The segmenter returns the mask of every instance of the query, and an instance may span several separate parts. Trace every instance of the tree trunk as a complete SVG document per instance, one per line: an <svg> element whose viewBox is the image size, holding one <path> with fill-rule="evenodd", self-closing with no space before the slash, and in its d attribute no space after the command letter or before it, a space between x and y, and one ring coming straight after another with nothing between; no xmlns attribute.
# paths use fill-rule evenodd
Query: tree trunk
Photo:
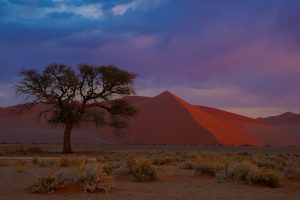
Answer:
<svg viewBox="0 0 300 200"><path fill-rule="evenodd" d="M71 140L70 136L73 128L73 125L71 124L67 124L65 125L64 136L63 152L64 153L72 153Z"/></svg>

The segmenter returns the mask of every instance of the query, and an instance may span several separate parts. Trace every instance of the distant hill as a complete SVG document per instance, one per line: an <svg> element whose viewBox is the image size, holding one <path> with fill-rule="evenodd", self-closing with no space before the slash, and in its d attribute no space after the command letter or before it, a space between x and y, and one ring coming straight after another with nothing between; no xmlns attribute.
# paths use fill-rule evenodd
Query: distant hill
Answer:
<svg viewBox="0 0 300 200"><path fill-rule="evenodd" d="M287 112L280 115L267 117L265 118L258 118L266 122L273 124L300 124L300 114L295 114L291 112Z"/></svg>
<svg viewBox="0 0 300 200"><path fill-rule="evenodd" d="M259 118L259 120L261 120L272 125L273 126L281 129L288 133L293 135L296 142L300 141L300 114L296 114L291 112L287 112L280 115L267 117L265 118Z"/></svg>
<svg viewBox="0 0 300 200"><path fill-rule="evenodd" d="M88 124L77 130L72 135L72 141L78 143L120 143L143 144L195 145L214 145L218 144L231 145L242 145L246 144L253 145L300 145L300 139L293 129L292 131L288 128L279 126L272 123L265 119L254 119L218 109L204 106L194 106L173 94L167 91L153 97L129 96L124 98L129 102L136 107L139 111L135 118L130 119L128 128L121 130L117 130L109 127L103 128L98 128L94 125ZM17 116L13 114L12 107L0 109L0 128L1 126L0 142L12 143L16 142L23 143L62 143L63 131L62 127L53 127L48 124L46 119L42 119L38 123L37 118L39 112L46 108L44 105L38 105L28 112Z"/></svg>

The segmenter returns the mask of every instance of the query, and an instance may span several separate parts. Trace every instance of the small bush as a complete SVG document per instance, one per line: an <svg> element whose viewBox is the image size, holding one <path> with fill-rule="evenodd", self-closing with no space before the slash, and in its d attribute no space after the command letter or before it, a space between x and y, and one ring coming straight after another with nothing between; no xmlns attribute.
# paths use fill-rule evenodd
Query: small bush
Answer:
<svg viewBox="0 0 300 200"><path fill-rule="evenodd" d="M48 175L46 176L39 176L37 179L36 183L33 184L29 189L33 192L40 193L44 192L51 193L58 190L63 187L63 182L57 177L53 175Z"/></svg>
<svg viewBox="0 0 300 200"><path fill-rule="evenodd" d="M152 166L150 163L151 162L144 161L140 161L133 167L132 174L134 176L135 180L142 182L149 181L157 178L157 174L156 170Z"/></svg>
<svg viewBox="0 0 300 200"><path fill-rule="evenodd" d="M125 175L129 175L131 174L137 182L138 181L143 182L152 180L157 178L157 173L155 169L151 164L150 162L146 161L141 161L135 158L135 157L129 156L125 163L122 163L116 171L116 175L121 176Z"/></svg>
<svg viewBox="0 0 300 200"><path fill-rule="evenodd" d="M214 175L225 168L225 165L221 164L223 163L215 162L203 162L205 163L198 164L196 168L195 169L195 175L201 175L203 174Z"/></svg>
<svg viewBox="0 0 300 200"><path fill-rule="evenodd" d="M93 192L97 189L101 191L108 192L112 189L115 185L111 177L102 172L99 167L98 167L94 164L82 164L80 168L79 175L79 182L85 192Z"/></svg>
<svg viewBox="0 0 300 200"><path fill-rule="evenodd" d="M128 168L130 172L132 172L134 167L136 166L139 161L138 162L138 158L137 160L134 156L129 156L126 161L127 168Z"/></svg>
<svg viewBox="0 0 300 200"><path fill-rule="evenodd" d="M251 171L254 167L256 170L256 166L252 165L254 164L246 163L237 163L232 166L225 169L216 174L216 176L217 180L221 182L230 181L245 181L250 170Z"/></svg>
<svg viewBox="0 0 300 200"><path fill-rule="evenodd" d="M113 173L114 167L112 164L105 164L103 167L103 172L104 172L109 175Z"/></svg>
<svg viewBox="0 0 300 200"><path fill-rule="evenodd" d="M257 170L253 170L248 173L247 178L246 178L248 183L252 184L256 184L263 185L271 187L278 187L279 185L279 178L277 174L272 171L265 171Z"/></svg>
<svg viewBox="0 0 300 200"><path fill-rule="evenodd" d="M218 173L216 175L217 180L221 182L230 181L243 181L250 184L256 184L263 185L271 187L277 187L279 184L279 178L278 176L275 172L268 170L269 171L263 170L250 163L237 163L230 167L221 171Z"/></svg>
<svg viewBox="0 0 300 200"><path fill-rule="evenodd" d="M128 167L126 163L121 163L123 164L120 164L117 168L114 173L116 176L122 176L129 175L131 172Z"/></svg>

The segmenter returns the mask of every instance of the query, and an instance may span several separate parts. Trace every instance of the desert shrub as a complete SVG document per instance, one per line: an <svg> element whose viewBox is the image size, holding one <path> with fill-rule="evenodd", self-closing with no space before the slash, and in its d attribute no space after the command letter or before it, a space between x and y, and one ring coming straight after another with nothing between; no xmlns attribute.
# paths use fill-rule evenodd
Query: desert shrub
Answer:
<svg viewBox="0 0 300 200"><path fill-rule="evenodd" d="M259 160L261 161L256 161L255 163L258 167L262 168L271 169L276 169L276 164L273 162L266 160Z"/></svg>
<svg viewBox="0 0 300 200"><path fill-rule="evenodd" d="M139 161L134 165L132 170L132 174L135 179L136 180L142 182L149 181L157 178L157 173L155 169L151 164L150 162L146 161Z"/></svg>
<svg viewBox="0 0 300 200"><path fill-rule="evenodd" d="M248 183L253 184L263 185L271 187L278 187L279 185L279 177L274 171L268 170L253 170L249 172L246 179Z"/></svg>
<svg viewBox="0 0 300 200"><path fill-rule="evenodd" d="M114 182L111 177L101 171L101 169L94 164L90 163L88 164L82 164L80 168L79 175L79 182L85 192L93 192L98 189L98 190L106 192L106 193L110 191L115 186Z"/></svg>
<svg viewBox="0 0 300 200"><path fill-rule="evenodd" d="M139 161L138 159L133 156L129 156L126 161L126 165L130 172L132 172L134 167L136 166Z"/></svg>
<svg viewBox="0 0 300 200"><path fill-rule="evenodd" d="M121 163L115 172L116 175L119 176L128 175L132 175L136 181L138 181L143 182L152 180L156 178L157 178L157 173L155 169L151 164L149 161L143 161L139 160L132 156L129 156L126 161L125 163Z"/></svg>
<svg viewBox="0 0 300 200"><path fill-rule="evenodd" d="M179 151L175 153L176 157L176 161L185 161L185 160L190 158L190 156L188 152L186 151Z"/></svg>
<svg viewBox="0 0 300 200"><path fill-rule="evenodd" d="M131 172L126 163L121 163L116 169L114 172L115 175L118 176L122 176L129 175Z"/></svg>
<svg viewBox="0 0 300 200"><path fill-rule="evenodd" d="M197 155L196 153L195 164L195 175L200 175L205 174L214 175L220 171L226 168L229 162L228 158L225 156L223 156L211 153L204 154L200 153L198 153Z"/></svg>
<svg viewBox="0 0 300 200"><path fill-rule="evenodd" d="M107 164L103 165L102 169L104 170L102 171L109 175L112 174L115 167L114 165L113 167L113 165L109 163L110 164Z"/></svg>
<svg viewBox="0 0 300 200"><path fill-rule="evenodd" d="M274 171L268 170L263 170L254 165L250 163L237 163L223 170L216 174L216 176L217 180L221 182L230 181L242 181L250 184L254 184L263 185L271 187L277 187L279 184L279 177Z"/></svg>
<svg viewBox="0 0 300 200"><path fill-rule="evenodd" d="M223 170L217 173L216 176L217 180L221 182L230 181L245 181L249 172L254 169L256 169L256 166L250 163L236 163L226 169Z"/></svg>
<svg viewBox="0 0 300 200"><path fill-rule="evenodd" d="M226 164L220 163L222 162L212 161L206 161L208 162L198 163L195 169L195 175L200 175L205 174L214 175L222 170L226 168Z"/></svg>
<svg viewBox="0 0 300 200"><path fill-rule="evenodd" d="M53 175L47 175L45 176L41 176L37 177L36 183L35 183L31 186L29 188L30 191L40 193L44 192L51 193L58 190L64 186L63 180L62 182L57 176Z"/></svg>

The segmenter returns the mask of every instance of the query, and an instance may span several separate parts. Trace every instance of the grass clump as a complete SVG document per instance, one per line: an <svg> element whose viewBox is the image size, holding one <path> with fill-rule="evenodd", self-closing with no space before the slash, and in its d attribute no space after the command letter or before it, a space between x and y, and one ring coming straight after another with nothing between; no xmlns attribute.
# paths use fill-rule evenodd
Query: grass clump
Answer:
<svg viewBox="0 0 300 200"><path fill-rule="evenodd" d="M63 181L58 178L57 176L50 174L51 175L41 176L37 177L37 179L35 183L31 186L29 188L30 191L38 193L42 193L44 192L48 193L52 193L58 190L64 186Z"/></svg>
<svg viewBox="0 0 300 200"><path fill-rule="evenodd" d="M157 174L156 170L149 161L143 161L139 160L132 156L129 156L125 162L126 163L122 163L116 171L116 175L120 176L127 175L132 175L136 181L143 182L153 180L157 178Z"/></svg>
<svg viewBox="0 0 300 200"><path fill-rule="evenodd" d="M232 166L225 169L216 174L216 176L217 180L221 182L232 181L241 181L250 184L264 185L270 187L278 187L279 183L279 177L274 171L270 170L263 170L259 168L251 163L237 163L233 165Z"/></svg>
<svg viewBox="0 0 300 200"><path fill-rule="evenodd" d="M233 164L232 166L225 169L216 174L216 176L217 180L221 182L232 181L246 181L247 177L247 176L251 170L256 169L257 167L250 163L235 163L237 164Z"/></svg>
<svg viewBox="0 0 300 200"><path fill-rule="evenodd" d="M220 162L214 161L208 161L206 162L198 163L195 169L195 175L201 175L203 174L214 175L222 170L226 167L226 165Z"/></svg>
<svg viewBox="0 0 300 200"><path fill-rule="evenodd" d="M279 177L274 171L268 170L264 171L260 170L252 170L254 171L250 171L247 176L247 182L251 184L265 185L266 186L274 188L279 186Z"/></svg>
<svg viewBox="0 0 300 200"><path fill-rule="evenodd" d="M90 163L87 164L83 163L80 168L79 173L79 182L85 192L94 192L97 190L102 191L107 193L111 191L115 186L115 184L111 177L109 176L105 173L98 167L94 164Z"/></svg>
<svg viewBox="0 0 300 200"><path fill-rule="evenodd" d="M157 178L157 173L155 169L151 164L150 162L146 161L140 161L133 167L132 174L135 179L136 180L142 182L153 180Z"/></svg>

